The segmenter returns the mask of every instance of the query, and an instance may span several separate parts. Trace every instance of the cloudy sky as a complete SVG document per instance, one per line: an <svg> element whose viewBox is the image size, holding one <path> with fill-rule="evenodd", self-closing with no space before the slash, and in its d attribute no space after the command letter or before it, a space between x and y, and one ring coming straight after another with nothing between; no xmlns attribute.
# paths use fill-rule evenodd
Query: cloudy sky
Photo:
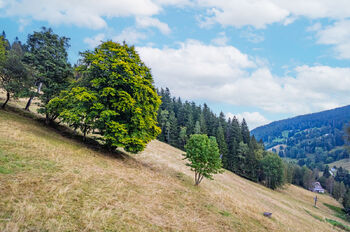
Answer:
<svg viewBox="0 0 350 232"><path fill-rule="evenodd" d="M350 104L350 1L344 0L154 0L0 0L0 30L4 30L11 41L17 36L24 42L28 33L40 30L41 25L50 27L57 33L71 38L69 54L71 63L75 63L79 57L79 52L93 48L101 42L110 39L135 45L145 63L151 68L157 87L169 87L173 95L202 104L206 102L217 113L223 111L229 117L235 115L246 118L250 129L273 121L297 115L329 109Z"/></svg>

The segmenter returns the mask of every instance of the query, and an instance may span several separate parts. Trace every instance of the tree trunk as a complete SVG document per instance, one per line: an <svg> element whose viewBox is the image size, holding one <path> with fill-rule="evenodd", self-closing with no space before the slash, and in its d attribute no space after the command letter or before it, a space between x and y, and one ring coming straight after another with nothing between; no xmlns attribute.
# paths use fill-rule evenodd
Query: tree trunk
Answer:
<svg viewBox="0 0 350 232"><path fill-rule="evenodd" d="M25 110L29 111L29 108L31 104L32 100L34 97L35 96L31 96L28 101L26 105ZM37 89L37 94L39 94L42 86L42 82L40 82Z"/></svg>
<svg viewBox="0 0 350 232"><path fill-rule="evenodd" d="M31 96L28 101L25 108L26 111L29 111L29 108L31 104L31 102L33 98L33 96Z"/></svg>
<svg viewBox="0 0 350 232"><path fill-rule="evenodd" d="M83 137L83 141L85 142L86 141L87 127L88 126L84 126Z"/></svg>
<svg viewBox="0 0 350 232"><path fill-rule="evenodd" d="M46 112L46 116L45 121L46 125L49 125L51 121L49 116Z"/></svg>
<svg viewBox="0 0 350 232"><path fill-rule="evenodd" d="M203 178L203 176L199 173L195 172L195 186L198 186L202 180Z"/></svg>
<svg viewBox="0 0 350 232"><path fill-rule="evenodd" d="M6 97L7 97L5 102L3 103L2 108L3 109L4 109L10 98L10 94L11 93L7 92Z"/></svg>

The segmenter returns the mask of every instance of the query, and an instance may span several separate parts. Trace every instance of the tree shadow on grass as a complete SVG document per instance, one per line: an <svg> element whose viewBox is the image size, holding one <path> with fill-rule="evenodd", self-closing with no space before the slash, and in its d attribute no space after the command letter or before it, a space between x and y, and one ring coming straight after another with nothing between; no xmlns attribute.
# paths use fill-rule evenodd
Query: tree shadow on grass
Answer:
<svg viewBox="0 0 350 232"><path fill-rule="evenodd" d="M110 157L122 160L131 160L136 161L135 159L125 152L115 149L111 149L105 146L94 138L88 137L87 136L84 140L84 136L78 132L72 129L65 125L57 123L58 122L53 122L48 125L45 122L45 118L41 115L16 107L9 105L7 105L5 109L0 109L3 111L11 112L26 118L31 119L36 122L40 124L40 126L44 127L64 137L72 140L90 149Z"/></svg>

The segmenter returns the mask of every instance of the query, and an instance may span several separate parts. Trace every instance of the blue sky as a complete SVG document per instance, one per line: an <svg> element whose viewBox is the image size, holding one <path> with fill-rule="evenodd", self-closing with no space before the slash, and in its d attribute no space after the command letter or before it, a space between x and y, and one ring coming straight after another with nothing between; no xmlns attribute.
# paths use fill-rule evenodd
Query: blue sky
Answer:
<svg viewBox="0 0 350 232"><path fill-rule="evenodd" d="M297 115L329 109L350 104L349 88L350 84L350 1L338 0L249 0L97 0L0 0L0 29L6 32L8 39L13 40L17 35L24 43L29 34L43 26L51 27L57 34L71 38L69 53L69 58L72 64L76 62L79 56L79 52L91 49L103 41L110 39L119 42L125 41L130 44L134 44L145 63L151 68L157 87L169 87L173 95L200 103L206 102L218 114L221 110L229 117L235 115L240 118L245 117L251 129L269 122Z"/></svg>

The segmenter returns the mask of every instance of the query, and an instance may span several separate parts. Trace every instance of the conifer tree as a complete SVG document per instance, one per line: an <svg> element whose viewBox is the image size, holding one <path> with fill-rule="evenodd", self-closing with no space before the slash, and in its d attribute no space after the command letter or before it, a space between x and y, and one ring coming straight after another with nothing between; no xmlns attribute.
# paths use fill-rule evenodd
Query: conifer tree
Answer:
<svg viewBox="0 0 350 232"><path fill-rule="evenodd" d="M325 178L331 177L330 176L330 172L329 167L327 164L324 170L323 175Z"/></svg>
<svg viewBox="0 0 350 232"><path fill-rule="evenodd" d="M181 127L180 130L179 134L179 138L180 148L184 148L185 145L187 141L188 136L187 135L187 128L185 127Z"/></svg>
<svg viewBox="0 0 350 232"><path fill-rule="evenodd" d="M197 120L195 126L194 130L194 134L201 134L201 129L199 120L198 122Z"/></svg>
<svg viewBox="0 0 350 232"><path fill-rule="evenodd" d="M176 119L174 111L171 111L170 115L169 116L170 129L169 138L169 144L174 146L177 147L179 146L178 141L179 133L177 119Z"/></svg>
<svg viewBox="0 0 350 232"><path fill-rule="evenodd" d="M209 133L207 131L207 127L203 111L201 111L200 118L200 123L201 133L205 134Z"/></svg>
<svg viewBox="0 0 350 232"><path fill-rule="evenodd" d="M228 166L227 157L228 151L227 147L227 143L226 143L224 135L224 131L221 125L219 125L216 136L218 145L219 147L220 154L222 158L223 167L226 168Z"/></svg>
<svg viewBox="0 0 350 232"><path fill-rule="evenodd" d="M67 89L69 83L69 79L72 75L72 71L71 66L68 61L68 57L67 50L69 46L69 38L59 36L53 33L52 29L43 27L41 31L29 35L27 42L28 52L25 53L24 62L32 67L37 73L36 82L39 83L38 86L42 86L41 90L42 94L38 95L41 101L41 107L39 111L46 114L46 118L47 124L51 120L50 116L46 111L46 105L50 100L59 95L61 91ZM31 103L34 96L31 96L27 104L26 108L28 111Z"/></svg>
<svg viewBox="0 0 350 232"><path fill-rule="evenodd" d="M241 124L241 128L242 138L244 143L249 144L250 140L250 134L248 126L245 120L246 119L243 119Z"/></svg>

